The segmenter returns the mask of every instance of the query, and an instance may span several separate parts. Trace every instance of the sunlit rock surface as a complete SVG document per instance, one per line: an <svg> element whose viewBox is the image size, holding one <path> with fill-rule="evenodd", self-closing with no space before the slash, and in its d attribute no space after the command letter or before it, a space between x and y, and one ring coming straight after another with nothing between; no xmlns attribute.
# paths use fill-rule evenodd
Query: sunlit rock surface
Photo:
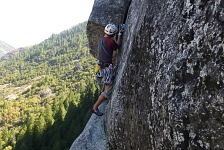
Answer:
<svg viewBox="0 0 224 150"><path fill-rule="evenodd" d="M79 136L73 143L70 149L71 150L105 150L107 142L106 141L106 131L105 122L106 115L100 116L98 116L94 114L93 113L87 124L86 125L85 129L83 131ZM107 102L105 101L99 108L100 111L105 113L105 110Z"/></svg>

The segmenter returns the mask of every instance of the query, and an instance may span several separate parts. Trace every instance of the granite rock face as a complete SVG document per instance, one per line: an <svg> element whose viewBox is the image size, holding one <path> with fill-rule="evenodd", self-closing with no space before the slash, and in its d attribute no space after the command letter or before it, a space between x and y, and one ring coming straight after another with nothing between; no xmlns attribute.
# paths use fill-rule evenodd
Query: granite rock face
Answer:
<svg viewBox="0 0 224 150"><path fill-rule="evenodd" d="M188 149L192 150L219 149L224 149L224 55L223 51L224 47L224 0L137 0L131 2L126 22L126 30L123 40L122 53L121 55L122 59L111 103L110 117L108 117L108 129L109 141L112 149L117 150L163 150Z"/></svg>
<svg viewBox="0 0 224 150"><path fill-rule="evenodd" d="M124 34L120 58L119 70L112 99L109 104L110 108L107 119L107 133L111 150L172 150L181 149L198 150L213 149L218 150L224 149L224 44L224 0L139 0L131 1L130 7L128 1L124 0L114 1L113 7L109 1L96 0L87 27L87 33L92 54L96 54L96 45L102 27L109 21L117 23L120 22L114 15L106 14L104 10L118 12L117 3L120 6L129 6L126 22L126 30ZM119 14L125 18L125 11Z"/></svg>
<svg viewBox="0 0 224 150"><path fill-rule="evenodd" d="M97 45L99 37L102 37L104 34L104 27L109 23L113 23L117 25L119 25L123 23L123 22L126 18L127 14L126 14L130 4L131 0L95 0L94 3L92 11L88 20L87 29L87 36L89 41L90 53L96 57L97 57Z"/></svg>

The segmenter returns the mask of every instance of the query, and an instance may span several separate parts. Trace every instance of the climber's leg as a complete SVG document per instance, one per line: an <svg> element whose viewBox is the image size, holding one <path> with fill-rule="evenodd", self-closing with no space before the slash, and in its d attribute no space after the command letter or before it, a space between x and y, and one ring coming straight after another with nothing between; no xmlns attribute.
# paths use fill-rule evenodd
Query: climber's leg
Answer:
<svg viewBox="0 0 224 150"><path fill-rule="evenodd" d="M112 84L106 84L105 86L104 84L104 89L96 102L93 106L93 113L98 114L96 115L101 116L104 114L102 113L98 110L99 105L107 99L110 99L112 94L113 86Z"/></svg>
<svg viewBox="0 0 224 150"><path fill-rule="evenodd" d="M99 116L102 116L104 114L100 112L98 108L98 106L107 98L105 97L101 94L96 102L93 106L93 113L94 113Z"/></svg>

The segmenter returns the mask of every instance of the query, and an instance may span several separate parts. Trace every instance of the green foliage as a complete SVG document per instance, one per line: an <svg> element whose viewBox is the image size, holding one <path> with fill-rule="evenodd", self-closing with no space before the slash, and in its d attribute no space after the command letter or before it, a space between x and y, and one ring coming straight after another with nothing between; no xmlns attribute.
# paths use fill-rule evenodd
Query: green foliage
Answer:
<svg viewBox="0 0 224 150"><path fill-rule="evenodd" d="M97 98L99 91L94 82L94 69L96 61L89 53L86 34L86 21L74 27L59 34L54 34L48 39L40 43L29 48L22 48L16 55L12 55L10 59L0 61L0 115L2 116L0 119L0 149L31 150L45 150L68 149L76 137L80 134L91 114L91 109L94 102Z"/></svg>
<svg viewBox="0 0 224 150"><path fill-rule="evenodd" d="M91 114L91 107L88 107L93 105L96 93L98 93L98 89L96 87L94 91L90 91L91 85L90 83L85 90L81 93L82 97L81 102L80 100L80 105L77 106L75 103L75 99L76 95L74 95L72 91L62 102L63 106L66 107L65 105L69 104L66 114L63 120L61 118L63 117L55 115L54 119L57 120L51 125L47 125L46 120L47 118L44 120L43 116L50 114L46 110L35 122L31 121L26 123L23 127L17 137L18 139L15 149L18 150L23 149L27 144L29 149L37 150L44 149L52 150L59 149L68 149L77 136L81 133ZM28 123L29 128L30 126L29 130L25 127ZM61 111L60 109L57 111ZM25 133L24 135L24 131L26 131Z"/></svg>

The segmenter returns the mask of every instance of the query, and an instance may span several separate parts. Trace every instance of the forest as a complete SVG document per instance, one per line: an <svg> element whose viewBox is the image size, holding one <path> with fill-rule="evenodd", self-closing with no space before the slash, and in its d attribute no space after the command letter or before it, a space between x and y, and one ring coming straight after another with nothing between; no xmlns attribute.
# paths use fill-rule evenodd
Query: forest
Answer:
<svg viewBox="0 0 224 150"><path fill-rule="evenodd" d="M31 47L22 48L16 53L5 58L0 61L0 136L0 150L68 150L72 143L84 128L91 114L91 109L99 94L99 88L94 83L94 71L96 60L89 52L88 43L86 35L86 21L58 34L52 34L49 38L38 44Z"/></svg>

